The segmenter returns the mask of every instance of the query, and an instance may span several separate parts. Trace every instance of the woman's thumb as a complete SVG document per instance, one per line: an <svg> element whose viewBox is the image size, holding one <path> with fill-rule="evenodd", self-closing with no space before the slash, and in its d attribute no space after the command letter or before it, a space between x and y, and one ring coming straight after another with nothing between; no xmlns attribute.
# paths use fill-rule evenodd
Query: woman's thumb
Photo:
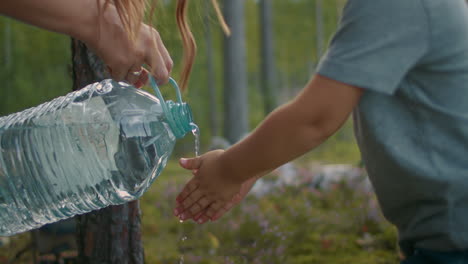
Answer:
<svg viewBox="0 0 468 264"><path fill-rule="evenodd" d="M201 159L200 157L197 157L193 158L181 158L179 161L180 164L183 168L191 170L195 169L199 169L199 168L201 164Z"/></svg>

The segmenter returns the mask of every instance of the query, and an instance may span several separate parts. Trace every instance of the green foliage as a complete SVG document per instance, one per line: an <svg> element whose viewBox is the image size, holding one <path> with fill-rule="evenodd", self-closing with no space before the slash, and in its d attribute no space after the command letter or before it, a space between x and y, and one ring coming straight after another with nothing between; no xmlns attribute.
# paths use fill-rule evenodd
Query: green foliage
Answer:
<svg viewBox="0 0 468 264"><path fill-rule="evenodd" d="M68 37L38 29L4 17L0 17L0 52L3 58L0 68L0 78L3 84L0 99L0 116L25 109L71 91L70 58L70 41ZM279 101L284 102L296 94L305 84L310 77L318 60L319 56L316 51L315 2L307 0L274 0L273 4L275 57L278 74ZM223 94L222 47L223 35L212 8L205 5L205 1L191 1L188 9L193 32L198 44L198 51L188 92L184 96L193 109L195 120L202 129L202 144L207 145L211 139L208 116L211 110L208 99L206 64L206 48L203 19L208 13L212 35L218 99L217 103L218 115L222 120L223 102ZM246 9L247 60L249 84L250 124L253 129L264 117L260 87L260 56L258 0L247 0L245 5ZM177 80L181 67L182 47L174 16L176 1L160 1L152 18L154 25L158 28L175 64L173 75ZM328 40L335 28L339 10L342 5L341 0L323 1L325 40ZM163 95L169 99L175 98L172 89L162 88ZM182 153L190 150L185 146L179 145L177 152Z"/></svg>
<svg viewBox="0 0 468 264"><path fill-rule="evenodd" d="M345 163L350 164L359 165L361 160L360 157L360 152L354 138L352 121L348 120L341 129L321 145L300 159L302 161L319 160L328 163Z"/></svg>
<svg viewBox="0 0 468 264"><path fill-rule="evenodd" d="M397 236L395 228L383 219L373 194L365 193L344 184L337 184L327 191L314 188L312 182L314 175L309 169L310 165L303 162L294 164L298 167L299 185L277 188L263 196L257 197L251 194L241 203L216 222L199 225L190 221L181 223L171 214L175 204L175 198L185 182L189 180L190 172L181 169L175 161L171 161L163 172L140 201L143 214L142 219L142 231L146 262L154 264L177 263L183 258L185 264L204 263L208 264L231 263L248 263L295 264L310 263L343 264L347 263L382 264L398 262ZM5 248L0 247L0 259L10 258L21 248L25 246L30 238L27 233L12 237L13 243ZM264 181L275 181L278 172L272 172ZM32 257L27 253L18 263L26 263Z"/></svg>
<svg viewBox="0 0 468 264"><path fill-rule="evenodd" d="M396 230L382 218L375 204L375 196L353 190L343 184L339 184L329 191L323 191L311 188L310 181L313 176L306 170L302 176L303 182L298 186L291 186L278 189L262 197L249 196L240 204L218 221L201 225L190 222L180 223L171 213L174 206L175 197L182 186L188 179L189 173L182 170L174 163L170 163L168 168L146 194L142 199L144 244L148 263L175 263L183 258L186 263L289 263L293 264L318 263L336 264L343 263L397 263ZM273 174L264 180L273 180L277 177Z"/></svg>
<svg viewBox="0 0 468 264"><path fill-rule="evenodd" d="M200 226L191 222L179 223L172 214L175 197L190 175L171 161L160 177L141 200L143 215L143 231L146 263L177 263L183 258L186 263L352 263L397 263L396 236L395 229L381 218L376 219L368 217L369 210L376 210L367 206L375 197L352 191L341 185L331 192L318 192L309 188L306 181L302 186L284 188L260 198L250 196L218 222ZM22 110L71 91L70 62L70 41L68 37L40 30L0 16L0 52L4 58L0 66L0 78L3 84L0 94L0 115ZM276 67L278 71L279 101L286 101L296 94L311 76L320 56L316 50L315 1L305 0L274 0L274 30ZM208 119L211 109L208 99L206 64L206 45L203 35L203 19L206 11L204 5L197 1L191 1L190 16L194 34L198 42L198 55L194 67L189 89L184 98L192 107L195 119L201 128L202 146L205 150L211 138ZM263 119L262 95L260 91L258 1L246 0L247 61L249 82L250 123L253 128ZM305 168L313 161L319 160L328 163L347 163L358 164L360 155L353 138L352 125L350 120L338 133L320 147L298 160L297 164ZM182 48L174 17L176 1L161 1L153 18L175 63L173 75L177 80L181 66ZM222 67L222 34L213 11L209 9L214 48L219 117L222 117L223 72ZM325 41L329 39L336 26L342 0L323 0ZM174 157L193 154L193 138L189 137L178 143ZM13 252L29 238L26 234L14 237L14 247L0 250L0 257ZM175 99L174 90L162 88L165 99Z"/></svg>
<svg viewBox="0 0 468 264"><path fill-rule="evenodd" d="M63 36L19 23L4 17L0 17L0 28L2 29L0 37L0 51L3 59L0 65L0 80L2 80L2 86L0 100L0 115L5 115L8 113L20 111L24 109L52 99L71 91L71 77L69 73L69 66L71 62L70 53L70 43L69 39Z"/></svg>

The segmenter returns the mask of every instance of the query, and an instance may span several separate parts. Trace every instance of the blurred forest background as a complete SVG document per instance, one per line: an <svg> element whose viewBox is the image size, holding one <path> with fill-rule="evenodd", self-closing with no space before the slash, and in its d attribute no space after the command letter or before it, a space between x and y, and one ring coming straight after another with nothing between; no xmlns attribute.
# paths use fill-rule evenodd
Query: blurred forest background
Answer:
<svg viewBox="0 0 468 264"><path fill-rule="evenodd" d="M0 68L0 77L2 81L2 88L0 100L0 116L23 110L67 93L71 91L72 82L71 73L70 41L69 37L46 31L3 17L0 20L1 35L0 42L2 61ZM272 34L273 59L269 65L274 70L274 80L270 88L274 92L275 102L281 103L290 99L304 86L311 76L337 24L344 0L315 1L295 0L281 1L273 1L270 29ZM224 100L230 100L223 97L225 89L223 62L223 35L213 10L204 0L190 6L190 18L193 30L198 46L198 53L190 81L189 90L183 97L192 107L196 123L202 128L202 144L205 148L209 146L214 136L222 136L226 134L224 130ZM245 62L247 101L245 106L236 107L248 109L248 130L253 129L265 116L265 99L262 80L261 26L259 1L247 0L244 6L245 54L241 55ZM182 53L182 48L174 17L175 9L175 1L160 1L154 21L175 63L173 75L177 80ZM332 161L355 162L359 159L357 149L351 145L326 158ZM348 125L345 132L339 138L346 142L353 140L352 129ZM163 95L169 99L173 98L172 89L163 89ZM185 144L179 144L178 153L189 151ZM211 63L213 70L211 74L207 69ZM209 90L213 81L214 89ZM215 100L209 100L213 95Z"/></svg>
<svg viewBox="0 0 468 264"><path fill-rule="evenodd" d="M142 199L144 244L147 263L396 263L398 259L395 230L381 216L371 188L361 188L365 183L365 171L359 167L360 159L350 120L337 134L320 147L284 168L273 172L247 201L235 209L218 222L200 226L190 223L180 224L171 214L175 196L189 175L178 167L175 160L183 155L193 155L194 143L193 137L189 136L177 144L172 161ZM192 27L199 48L188 90L182 97L191 105L195 121L201 129L202 153L215 146L224 146L240 138L257 126L273 107L291 99L302 89L312 75L337 25L345 0L245 0L236 14L225 14L229 25L243 35L234 49L241 48L241 53L228 55L223 34L208 0L191 1L189 14ZM26 109L70 92L72 88L70 38L40 29L0 16L0 78L2 85L0 92L0 116ZM174 17L176 0L161 0L154 16L154 22L175 62L173 76L177 81L182 55L182 48ZM245 71L245 78L236 79L243 87L245 95L232 94L238 84L226 82L228 71ZM25 234L11 238L3 254L8 258L25 243ZM331 171L337 180L330 185L319 183L316 177L326 175ZM362 182L361 187L349 183L347 176L351 170ZM225 66L228 58L242 62L231 69ZM165 99L175 99L172 89L163 89ZM242 21L231 26L230 19ZM329 164L349 164L338 168ZM242 124L242 115L246 115L246 124ZM224 1L225 8L232 3ZM295 179L285 181L286 176ZM231 133L237 129L236 136Z"/></svg>

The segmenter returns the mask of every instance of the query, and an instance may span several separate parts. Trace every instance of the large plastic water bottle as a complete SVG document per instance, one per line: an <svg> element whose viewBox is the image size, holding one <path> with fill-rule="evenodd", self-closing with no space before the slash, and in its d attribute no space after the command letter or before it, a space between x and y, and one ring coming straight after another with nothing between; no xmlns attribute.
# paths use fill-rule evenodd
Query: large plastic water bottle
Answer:
<svg viewBox="0 0 468 264"><path fill-rule="evenodd" d="M157 96L123 83L107 80L92 84L80 90L30 109L0 118L0 236L6 236L36 228L42 225L111 205L120 204L139 198L162 171L174 147L176 140L196 128L188 105L182 101L178 87L173 78L169 81L177 90L178 102L164 101L153 79L150 79Z"/></svg>

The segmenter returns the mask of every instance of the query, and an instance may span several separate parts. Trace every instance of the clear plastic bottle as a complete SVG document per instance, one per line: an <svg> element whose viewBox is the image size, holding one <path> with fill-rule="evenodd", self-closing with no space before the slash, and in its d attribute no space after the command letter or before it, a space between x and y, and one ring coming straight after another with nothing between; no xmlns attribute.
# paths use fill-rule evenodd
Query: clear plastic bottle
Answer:
<svg viewBox="0 0 468 264"><path fill-rule="evenodd" d="M42 226L42 225L111 205L120 204L139 198L147 189L164 168L178 138L182 137L188 132L196 129L189 106L182 102L179 90L174 80L169 81L177 90L178 102L164 101L153 79L151 80L156 96L123 83L107 80L92 84L80 90L30 109L0 118L0 236L7 236Z"/></svg>

